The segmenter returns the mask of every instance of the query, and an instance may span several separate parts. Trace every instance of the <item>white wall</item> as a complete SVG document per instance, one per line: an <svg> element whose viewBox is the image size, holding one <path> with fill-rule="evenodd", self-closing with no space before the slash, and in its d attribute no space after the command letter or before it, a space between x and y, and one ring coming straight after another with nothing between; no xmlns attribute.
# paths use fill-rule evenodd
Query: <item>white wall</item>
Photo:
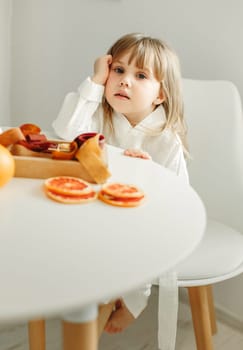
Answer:
<svg viewBox="0 0 243 350"><path fill-rule="evenodd" d="M129 32L140 31L161 37L173 46L179 54L181 60L183 76L189 78L214 79L227 79L233 81L239 89L243 98L243 77L242 70L243 54L242 25L243 4L242 0L223 1L219 0L186 0L182 1L174 0L166 1L158 0L18 0L13 0L13 34L12 41L13 45L12 56L13 60L12 71L12 125L18 125L24 122L35 122L43 128L49 128L59 109L64 96L69 91L76 89L81 80L92 72L93 61L97 55L103 54L114 40L121 35ZM241 301L241 296L243 289L243 276L221 284L216 289L216 299L219 304L241 320L243 319L243 305Z"/></svg>
<svg viewBox="0 0 243 350"><path fill-rule="evenodd" d="M0 125L10 125L10 42L11 18L12 4L12 0L0 0Z"/></svg>
<svg viewBox="0 0 243 350"><path fill-rule="evenodd" d="M13 0L14 5L13 32L13 69L12 92L12 120L15 124L28 120L39 123L42 127L49 127L51 122L55 118L65 93L76 88L79 83L86 75L91 73L94 58L103 53L119 35L132 31L142 31L162 37L170 43L177 51L181 59L183 74L186 77L230 79L235 82L243 95L243 76L240 72L243 60L243 46L241 37L243 5L241 0L226 1L214 0L206 0L202 1L188 0L181 1L175 0L165 1L159 0L37 0Z"/></svg>

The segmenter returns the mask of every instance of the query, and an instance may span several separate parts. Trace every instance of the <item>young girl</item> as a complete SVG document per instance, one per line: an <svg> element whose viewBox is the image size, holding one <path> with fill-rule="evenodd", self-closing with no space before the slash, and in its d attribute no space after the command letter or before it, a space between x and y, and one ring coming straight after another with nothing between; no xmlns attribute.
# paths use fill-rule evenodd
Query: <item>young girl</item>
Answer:
<svg viewBox="0 0 243 350"><path fill-rule="evenodd" d="M62 138L72 140L79 134L90 131L98 132L105 135L107 143L124 149L124 154L128 156L150 159L168 168L188 181L188 177L184 155L187 150L186 143L186 130L184 122L180 67L176 54L161 40L138 34L128 34L116 41L107 54L97 59L94 65L94 73L92 78L87 78L80 86L77 93L69 93L66 97L58 117L53 123L54 131ZM119 332L126 328L141 312L146 307L151 285L147 285L137 290L124 296L116 302L116 308L112 314L105 328L107 332L114 333Z"/></svg>

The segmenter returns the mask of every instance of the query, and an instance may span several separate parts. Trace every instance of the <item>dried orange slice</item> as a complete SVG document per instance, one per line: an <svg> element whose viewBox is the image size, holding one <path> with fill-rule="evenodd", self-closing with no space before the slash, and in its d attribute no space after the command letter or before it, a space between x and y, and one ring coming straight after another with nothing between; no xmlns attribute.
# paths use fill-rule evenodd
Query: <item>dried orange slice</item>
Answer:
<svg viewBox="0 0 243 350"><path fill-rule="evenodd" d="M16 143L21 140L24 140L25 138L23 134L20 129L21 128L11 128L7 130L0 134L0 144L6 147L7 147Z"/></svg>
<svg viewBox="0 0 243 350"><path fill-rule="evenodd" d="M111 183L103 185L98 195L98 198L108 204L124 207L134 207L139 205L143 203L145 198L144 192L136 186L134 185L125 184L119 183Z"/></svg>
<svg viewBox="0 0 243 350"><path fill-rule="evenodd" d="M61 143L57 144L57 150L53 150L52 153L52 158L54 159L65 160L69 160L73 159L76 152L78 148L78 144L74 141L70 143Z"/></svg>
<svg viewBox="0 0 243 350"><path fill-rule="evenodd" d="M108 194L112 196L123 198L136 198L144 195L143 194L143 193L137 186L128 184L118 183L108 183L104 185L103 184L102 190L106 192Z"/></svg>
<svg viewBox="0 0 243 350"><path fill-rule="evenodd" d="M66 204L70 204L87 203L96 199L97 197L97 193L95 192L94 191L87 194L79 195L75 195L59 194L46 189L45 192L48 197L58 202L60 202Z"/></svg>
<svg viewBox="0 0 243 350"><path fill-rule="evenodd" d="M34 124L28 123L24 123L26 124L23 124L19 127L23 134L25 136L29 134L39 134L41 132L41 128L38 126Z"/></svg>
<svg viewBox="0 0 243 350"><path fill-rule="evenodd" d="M82 195L87 194L94 191L91 185L87 182L79 178L68 176L58 176L56 177L52 177L45 180L44 184L45 188L53 193L73 196L76 195Z"/></svg>

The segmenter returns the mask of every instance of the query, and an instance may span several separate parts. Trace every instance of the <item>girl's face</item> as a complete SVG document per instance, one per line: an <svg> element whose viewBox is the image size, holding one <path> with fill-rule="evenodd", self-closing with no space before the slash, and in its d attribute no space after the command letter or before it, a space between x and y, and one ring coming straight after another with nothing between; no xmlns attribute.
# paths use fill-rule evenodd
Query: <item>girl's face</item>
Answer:
<svg viewBox="0 0 243 350"><path fill-rule="evenodd" d="M152 112L157 106L163 102L163 95L159 81L157 81L151 67L147 67L143 69L138 68L135 64L135 59L130 64L129 61L130 53L128 52L116 60L113 60L111 66L105 89L105 96L107 101L114 110L124 115L132 125L136 125Z"/></svg>

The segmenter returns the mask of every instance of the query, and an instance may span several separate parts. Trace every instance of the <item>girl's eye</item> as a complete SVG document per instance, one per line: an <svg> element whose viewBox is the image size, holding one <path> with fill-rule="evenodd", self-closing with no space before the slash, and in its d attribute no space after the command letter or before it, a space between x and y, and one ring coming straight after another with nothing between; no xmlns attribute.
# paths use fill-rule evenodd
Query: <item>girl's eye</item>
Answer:
<svg viewBox="0 0 243 350"><path fill-rule="evenodd" d="M137 76L139 79L146 79L147 78L145 74L143 73L138 73Z"/></svg>
<svg viewBox="0 0 243 350"><path fill-rule="evenodd" d="M115 67L114 70L116 73L121 74L124 72L124 69L120 67Z"/></svg>

